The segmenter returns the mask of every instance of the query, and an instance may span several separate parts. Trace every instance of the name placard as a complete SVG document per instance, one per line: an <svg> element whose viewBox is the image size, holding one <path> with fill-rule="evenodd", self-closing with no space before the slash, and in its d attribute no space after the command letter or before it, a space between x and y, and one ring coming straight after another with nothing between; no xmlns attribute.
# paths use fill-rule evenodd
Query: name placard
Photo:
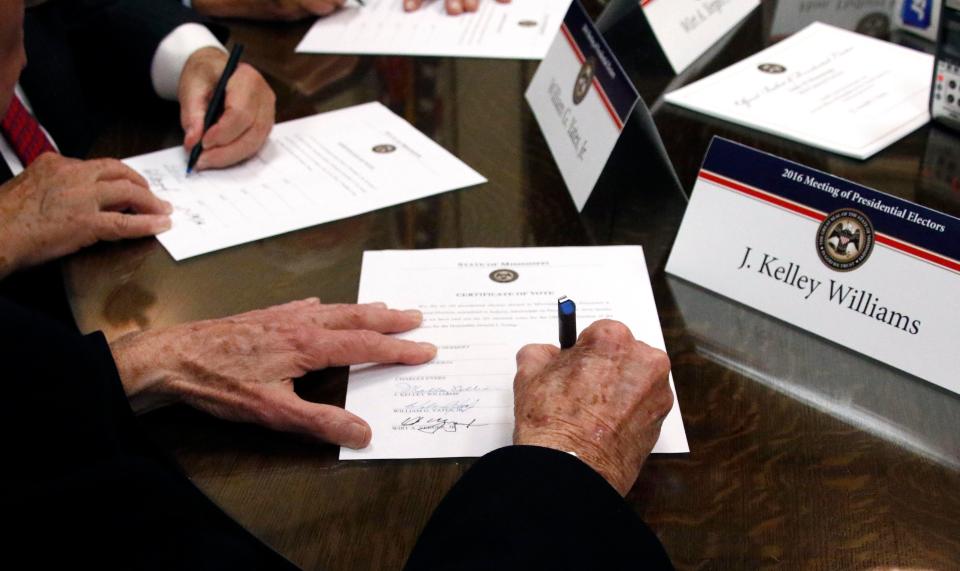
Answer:
<svg viewBox="0 0 960 571"><path fill-rule="evenodd" d="M759 0L641 0L640 4L644 14L674 72L679 73L685 69L733 28L760 4Z"/></svg>
<svg viewBox="0 0 960 571"><path fill-rule="evenodd" d="M603 171L629 117L640 97L621 65L579 2L575 0L570 6L560 30L545 58L539 66L525 95L578 210L582 210Z"/></svg>
<svg viewBox="0 0 960 571"><path fill-rule="evenodd" d="M721 138L715 138L706 156L665 271L924 379L960 394L960 353L956 346L960 328L960 219Z"/></svg>

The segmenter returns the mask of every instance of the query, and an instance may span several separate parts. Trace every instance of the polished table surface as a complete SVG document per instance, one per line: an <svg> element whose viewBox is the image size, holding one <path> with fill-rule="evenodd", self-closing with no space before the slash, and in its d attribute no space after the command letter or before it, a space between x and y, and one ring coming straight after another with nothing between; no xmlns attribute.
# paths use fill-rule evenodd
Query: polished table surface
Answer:
<svg viewBox="0 0 960 571"><path fill-rule="evenodd" d="M362 251L381 249L639 244L644 246L692 453L653 456L627 500L655 531L679 568L960 569L960 397L664 274L663 268L686 202L654 160L651 143L636 135L624 138L584 215L578 214L522 95L537 62L425 58L294 55L292 51L309 24L264 25L232 22L233 39L247 43L248 60L262 70L278 93L278 121L379 99L489 179L489 183L175 263L155 239L93 247L66 261L66 280L74 312L83 331L102 329L111 339L130 331L226 315L313 295L329 302L355 302ZM180 406L144 415L143 424L176 457L202 491L263 540L304 568L336 570L399 569L435 506L473 460L467 459L337 462L337 448L248 426L221 422ZM770 29L777 5L768 1L689 72L676 78L630 30L610 35L653 115L683 188L690 191L711 136L724 136L952 214L960 214L957 180L960 138L925 126L867 161L852 160L663 105L662 93L733 63L771 43ZM176 109L161 112L122 118L104 128L93 155L128 156L180 144ZM298 392L306 399L343 405L348 372L336 368L297 381ZM586 3L595 16L603 6Z"/></svg>

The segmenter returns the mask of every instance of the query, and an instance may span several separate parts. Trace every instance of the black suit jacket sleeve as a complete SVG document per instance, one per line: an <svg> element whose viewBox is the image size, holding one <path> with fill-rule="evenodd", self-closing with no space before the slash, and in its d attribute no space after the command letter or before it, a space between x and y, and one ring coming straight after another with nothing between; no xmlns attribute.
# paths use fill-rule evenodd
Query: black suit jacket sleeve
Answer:
<svg viewBox="0 0 960 571"><path fill-rule="evenodd" d="M156 100L150 73L154 54L161 41L179 26L188 23L201 23L211 29L223 42L226 38L226 29L209 23L179 3L166 0L51 0L26 11L24 23L24 40L29 63L21 77L21 82L39 120L51 133L64 154L81 157L85 155L97 130L107 115L120 108L132 108L142 117L146 101Z"/></svg>
<svg viewBox="0 0 960 571"><path fill-rule="evenodd" d="M293 565L260 542L222 512L188 481L178 468L145 438L128 404L108 345L100 333L85 337L0 299L0 364L2 371L0 430L4 454L4 467L0 474L0 514L4 522L3 561L21 561L34 568L155 569L296 569Z"/></svg>
<svg viewBox="0 0 960 571"><path fill-rule="evenodd" d="M531 446L512 446L492 452L480 459L459 481L436 510L420 538L406 566L406 571L441 570L577 570L672 569L671 564L660 542L612 487L590 467L571 455L551 449Z"/></svg>

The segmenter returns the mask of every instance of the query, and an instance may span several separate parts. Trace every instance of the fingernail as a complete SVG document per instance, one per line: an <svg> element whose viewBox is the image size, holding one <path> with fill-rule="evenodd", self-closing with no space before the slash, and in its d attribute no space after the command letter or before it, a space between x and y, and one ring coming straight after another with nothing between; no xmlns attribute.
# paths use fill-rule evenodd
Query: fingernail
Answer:
<svg viewBox="0 0 960 571"><path fill-rule="evenodd" d="M164 210L165 214L172 214L174 210L172 203L168 201L163 200L162 203Z"/></svg>
<svg viewBox="0 0 960 571"><path fill-rule="evenodd" d="M410 310L405 310L404 313L412 317L422 320L423 316L422 312L419 310L412 309Z"/></svg>
<svg viewBox="0 0 960 571"><path fill-rule="evenodd" d="M424 349L429 351L435 356L438 350L438 349L434 344L426 342L419 342L418 345Z"/></svg>
<svg viewBox="0 0 960 571"><path fill-rule="evenodd" d="M449 3L449 11L456 13L462 11L463 8L461 2L454 0Z"/></svg>
<svg viewBox="0 0 960 571"><path fill-rule="evenodd" d="M416 8L416 4L414 0L407 0L404 5L406 10L413 10Z"/></svg>
<svg viewBox="0 0 960 571"><path fill-rule="evenodd" d="M382 308L386 308L387 306L385 303L381 302L372 302L365 305L372 307Z"/></svg>
<svg viewBox="0 0 960 571"><path fill-rule="evenodd" d="M172 220L168 217L163 218L158 225L158 229L157 233L164 232L168 230L172 227Z"/></svg>
<svg viewBox="0 0 960 571"><path fill-rule="evenodd" d="M351 423L347 429L348 437L348 445L356 449L362 448L369 444L371 436L371 432L368 426L356 423Z"/></svg>

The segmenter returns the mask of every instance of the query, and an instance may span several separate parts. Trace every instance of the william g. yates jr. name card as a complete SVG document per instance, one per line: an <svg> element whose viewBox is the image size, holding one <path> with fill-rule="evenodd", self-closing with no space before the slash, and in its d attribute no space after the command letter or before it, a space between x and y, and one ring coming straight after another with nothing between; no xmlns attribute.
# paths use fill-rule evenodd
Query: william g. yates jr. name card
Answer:
<svg viewBox="0 0 960 571"><path fill-rule="evenodd" d="M526 92L526 98L534 114L578 210L582 210L612 153L627 120L640 98L638 93L578 0L570 6L560 30Z"/></svg>
<svg viewBox="0 0 960 571"><path fill-rule="evenodd" d="M956 347L960 328L960 219L956 218L777 157L716 137L705 159L666 268L668 272L960 394L960 353Z"/></svg>

